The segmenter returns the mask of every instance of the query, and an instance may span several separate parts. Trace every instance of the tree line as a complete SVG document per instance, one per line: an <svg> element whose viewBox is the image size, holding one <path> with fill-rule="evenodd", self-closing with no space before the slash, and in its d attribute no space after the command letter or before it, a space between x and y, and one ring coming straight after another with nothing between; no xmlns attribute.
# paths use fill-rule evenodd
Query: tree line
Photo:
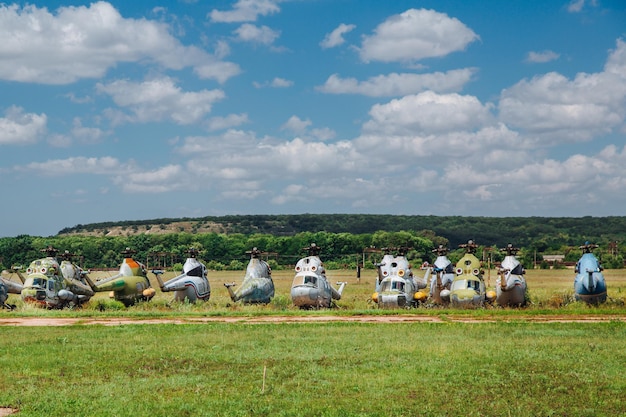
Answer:
<svg viewBox="0 0 626 417"><path fill-rule="evenodd" d="M172 267L185 261L188 249L192 247L200 251L200 257L211 270L227 269L240 270L244 268L249 257L246 252L255 247L265 252L264 256L273 268L278 269L293 266L299 258L305 255L303 248L315 243L322 248L321 257L328 269L361 267L372 268L382 257L381 248L405 246L411 248L407 255L414 265L434 261L436 255L431 251L440 244L450 248L449 258L455 263L462 256L463 250L458 248L458 244L467 242L468 238L473 239L480 245L477 256L492 263L500 262L504 255L498 250L510 242L521 249L517 256L527 269L537 265L547 266L541 255L549 253L559 253L565 255L565 261L575 262L582 252L577 248L587 240L602 245L596 252L607 268L623 267L623 250L611 238L605 237L604 241L583 238L583 230L574 232L571 228L569 234L561 229L555 236L538 234L525 246L517 242L525 242L522 238L500 241L507 243L496 244L480 240L470 233L458 236L455 241L432 230L376 231L372 233L358 233L319 231L303 231L288 236L263 233L198 233L138 234L127 236L104 236L60 235L48 237L22 236L0 238L0 265L3 270L15 265L27 266L31 261L43 257L41 250L51 245L62 252L67 251L74 255L74 261L84 268L117 268L123 259L121 253L126 247L137 251L135 258L151 267ZM482 238L486 239L486 234L478 234Z"/></svg>

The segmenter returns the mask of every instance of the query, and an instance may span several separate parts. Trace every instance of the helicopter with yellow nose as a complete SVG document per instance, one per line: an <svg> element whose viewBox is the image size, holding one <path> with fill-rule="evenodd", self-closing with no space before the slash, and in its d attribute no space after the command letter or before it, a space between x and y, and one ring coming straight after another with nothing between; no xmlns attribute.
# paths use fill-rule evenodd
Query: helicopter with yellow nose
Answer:
<svg viewBox="0 0 626 417"><path fill-rule="evenodd" d="M127 307L134 305L137 301L148 301L152 299L156 292L152 287L147 275L145 266L131 257L137 252L127 247L122 253L124 259L119 269L119 273L111 277L99 281L93 282L88 276L86 279L91 288L96 292L101 292L110 291L110 298L122 303Z"/></svg>
<svg viewBox="0 0 626 417"><path fill-rule="evenodd" d="M458 247L465 249L466 252L462 258L456 263L455 276L450 287L450 302L452 306L463 307L482 306L486 302L492 302L496 295L495 291L487 291L484 281L480 260L474 255L478 246L473 240L469 240L467 244L462 244Z"/></svg>
<svg viewBox="0 0 626 417"><path fill-rule="evenodd" d="M378 275L376 280L375 291L372 295L372 301L377 304L379 308L389 309L414 307L427 299L427 293L419 290L426 288L426 284L427 278L422 279L418 279L414 276L406 256L410 248L406 247L399 247L397 248L383 248L383 257L380 263L376 264L378 271Z"/></svg>

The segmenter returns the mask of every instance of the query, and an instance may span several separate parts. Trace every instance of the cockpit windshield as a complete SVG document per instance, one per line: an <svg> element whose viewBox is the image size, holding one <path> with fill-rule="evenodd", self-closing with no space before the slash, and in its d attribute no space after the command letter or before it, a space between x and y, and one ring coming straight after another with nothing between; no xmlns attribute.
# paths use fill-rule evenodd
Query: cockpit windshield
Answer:
<svg viewBox="0 0 626 417"><path fill-rule="evenodd" d="M451 291L458 290L466 289L470 289L475 291L479 291L480 289L480 282L476 280L468 280L462 279L464 280L456 280L452 283L451 287Z"/></svg>
<svg viewBox="0 0 626 417"><path fill-rule="evenodd" d="M38 286L45 289L47 285L47 279L43 278L36 277L26 281L25 286L29 286L31 287Z"/></svg>
<svg viewBox="0 0 626 417"><path fill-rule="evenodd" d="M387 281L384 281L381 286L381 291L384 292L395 291L404 292L405 284L405 282L400 280L391 280Z"/></svg>
<svg viewBox="0 0 626 417"><path fill-rule="evenodd" d="M296 286L300 285L317 286L317 277L313 275L298 275L294 278L293 282L293 285Z"/></svg>

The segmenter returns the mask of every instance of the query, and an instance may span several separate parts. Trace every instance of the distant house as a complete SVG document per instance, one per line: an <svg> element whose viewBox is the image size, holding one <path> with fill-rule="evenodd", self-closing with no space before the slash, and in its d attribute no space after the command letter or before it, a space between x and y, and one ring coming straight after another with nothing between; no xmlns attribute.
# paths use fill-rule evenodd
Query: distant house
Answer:
<svg viewBox="0 0 626 417"><path fill-rule="evenodd" d="M565 256L566 255L543 255L543 260L550 263L563 263Z"/></svg>

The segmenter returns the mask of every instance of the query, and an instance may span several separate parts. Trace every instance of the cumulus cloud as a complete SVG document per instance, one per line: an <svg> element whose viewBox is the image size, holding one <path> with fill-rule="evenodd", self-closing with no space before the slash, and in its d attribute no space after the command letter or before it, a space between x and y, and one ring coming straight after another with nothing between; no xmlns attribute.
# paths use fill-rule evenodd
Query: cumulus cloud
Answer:
<svg viewBox="0 0 626 417"><path fill-rule="evenodd" d="M16 170L31 171L47 176L55 176L79 174L109 175L124 172L126 173L131 171L131 164L123 164L117 158L109 157L72 157L65 159L50 160L43 162L33 162L28 164L23 167L16 167Z"/></svg>
<svg viewBox="0 0 626 417"><path fill-rule="evenodd" d="M68 84L83 78L100 78L111 68L122 62L154 62L168 69L177 70L190 66L202 78L213 78L222 82L239 73L241 69L235 64L221 61L203 50L193 46L184 46L169 33L169 27L162 23L145 19L124 18L110 3L99 1L87 6L77 6L61 7L53 14L45 8L27 5L22 8L17 5L0 5L0 79L47 84Z"/></svg>
<svg viewBox="0 0 626 417"><path fill-rule="evenodd" d="M253 86L256 88L272 87L275 88L287 88L293 86L294 82L293 81L278 77L275 77L275 78L268 82L258 83L260 82L253 82Z"/></svg>
<svg viewBox="0 0 626 417"><path fill-rule="evenodd" d="M36 143L46 131L47 121L47 117L45 114L25 113L23 108L15 106L11 106L5 112L4 117L0 117L0 145L23 145Z"/></svg>
<svg viewBox="0 0 626 417"><path fill-rule="evenodd" d="M137 83L126 80L119 80L106 84L98 84L97 89L100 93L109 94L118 106L129 109L132 114L120 117L121 121L138 122L142 123L152 121L170 120L182 125L196 123L202 120L206 114L210 113L213 103L224 98L224 93L220 90L203 90L196 92L185 92L175 85L174 80L168 77L163 77Z"/></svg>
<svg viewBox="0 0 626 417"><path fill-rule="evenodd" d="M133 172L120 176L114 176L114 182L122 187L125 192L134 193L161 193L171 191L183 187L184 181L183 168L178 165L168 165L154 170L139 172Z"/></svg>
<svg viewBox="0 0 626 417"><path fill-rule="evenodd" d="M416 95L410 95L382 104L374 105L369 112L371 120L364 124L363 131L368 132L381 132L386 135L427 134L434 134L444 132L463 130L471 131L490 123L493 117L490 111L491 105L484 105L476 97L456 94L437 94L431 91L427 91Z"/></svg>
<svg viewBox="0 0 626 417"><path fill-rule="evenodd" d="M209 131L213 131L227 129L245 124L249 122L248 115L244 113L242 114L231 114L224 117L214 117L209 120L207 124Z"/></svg>
<svg viewBox="0 0 626 417"><path fill-rule="evenodd" d="M346 40L342 37L357 27L353 24L346 24L342 23L335 29L331 32L327 34L323 40L320 43L321 48L324 49L332 48L343 44Z"/></svg>
<svg viewBox="0 0 626 417"><path fill-rule="evenodd" d="M310 119L302 119L294 115L289 118L289 120L281 126L281 130L288 130L292 132L298 134L303 134L306 130L312 123Z"/></svg>
<svg viewBox="0 0 626 417"><path fill-rule="evenodd" d="M280 32L272 29L266 26L258 26L247 23L237 28L234 32L237 36L238 41L254 43L265 45L270 45L280 36Z"/></svg>
<svg viewBox="0 0 626 417"><path fill-rule="evenodd" d="M536 63L544 63L556 60L561 56L559 54L549 50L545 51L537 52L532 51L528 53L526 60L527 62Z"/></svg>
<svg viewBox="0 0 626 417"><path fill-rule="evenodd" d="M438 93L459 92L469 82L477 70L473 68L465 68L467 69L451 70L444 73L440 72L426 74L394 73L372 77L365 81L359 81L354 78L342 78L336 74L331 75L322 86L317 87L318 91L333 94L359 94L374 97L401 96L430 90Z"/></svg>
<svg viewBox="0 0 626 417"><path fill-rule="evenodd" d="M588 140L596 135L609 133L623 125L626 115L624 104L626 96L626 42L618 40L616 49L610 53L604 72L589 74L580 72L571 80L560 74L553 72L523 80L511 87L502 91L499 105L500 119L508 125L534 136L544 145Z"/></svg>
<svg viewBox="0 0 626 417"><path fill-rule="evenodd" d="M213 9L208 15L211 21L216 22L227 22L225 23L242 22L255 21L259 15L262 16L270 15L280 11L278 4L281 0L238 0L234 5L232 10L224 11Z"/></svg>
<svg viewBox="0 0 626 417"><path fill-rule="evenodd" d="M457 19L433 10L419 9L409 9L403 13L392 16L376 27L374 34L364 37L359 51L361 59L366 62L372 61L395 62L412 62L427 58L444 56L456 51L464 50L471 43L480 38L471 29Z"/></svg>

